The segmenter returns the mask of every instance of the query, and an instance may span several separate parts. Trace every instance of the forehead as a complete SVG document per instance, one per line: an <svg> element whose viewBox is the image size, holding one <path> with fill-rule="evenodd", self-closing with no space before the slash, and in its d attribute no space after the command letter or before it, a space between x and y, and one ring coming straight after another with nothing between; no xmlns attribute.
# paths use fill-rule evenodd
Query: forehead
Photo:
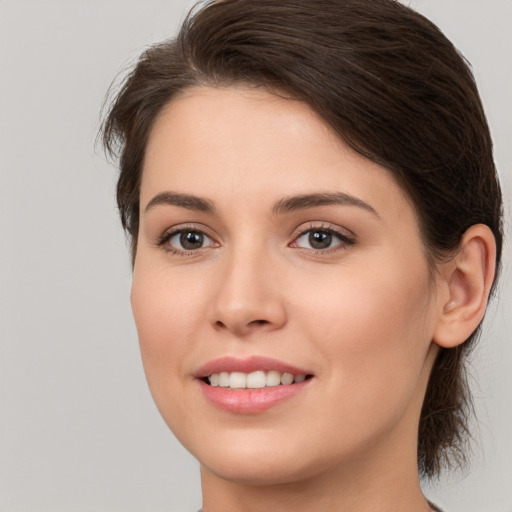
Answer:
<svg viewBox="0 0 512 512"><path fill-rule="evenodd" d="M240 199L240 205L248 205L256 198L259 204L285 196L308 193L312 191L339 191L352 194L384 211L393 206L394 214L411 210L404 193L389 171L351 150L309 106L302 102L277 96L263 89L240 87L216 88L198 87L187 90L168 104L155 121L147 146L142 178L141 203L146 204L154 194L169 190L208 197L221 203Z"/></svg>

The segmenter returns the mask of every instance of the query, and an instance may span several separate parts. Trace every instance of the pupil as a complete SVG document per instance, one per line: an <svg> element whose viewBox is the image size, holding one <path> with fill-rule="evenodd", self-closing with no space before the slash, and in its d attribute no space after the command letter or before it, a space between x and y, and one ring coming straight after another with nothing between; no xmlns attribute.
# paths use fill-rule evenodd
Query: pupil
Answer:
<svg viewBox="0 0 512 512"><path fill-rule="evenodd" d="M323 231L315 231L310 233L309 238L309 242L311 246L316 249L323 249L328 248L331 244L332 240L332 236L330 233Z"/></svg>
<svg viewBox="0 0 512 512"><path fill-rule="evenodd" d="M180 242L183 248L189 250L201 248L203 244L203 237L202 233L192 231L190 232L185 232L181 234L180 238Z"/></svg>

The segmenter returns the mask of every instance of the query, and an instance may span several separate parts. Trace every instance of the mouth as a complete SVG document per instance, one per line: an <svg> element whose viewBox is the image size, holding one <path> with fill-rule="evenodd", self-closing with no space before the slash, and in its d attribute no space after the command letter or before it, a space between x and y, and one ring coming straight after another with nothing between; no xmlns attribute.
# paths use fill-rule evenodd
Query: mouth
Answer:
<svg viewBox="0 0 512 512"><path fill-rule="evenodd" d="M225 371L208 375L202 379L207 385L214 387L228 388L233 390L256 389L297 384L312 378L312 374L281 372L274 370L267 371L261 370L258 370L248 373L237 371L229 372Z"/></svg>
<svg viewBox="0 0 512 512"><path fill-rule="evenodd" d="M314 377L311 371L288 364L278 360L259 356L254 356L247 359L242 359L231 357L225 357L211 361L200 368L194 376L204 397L217 408L231 413L242 414L258 414L305 393Z"/></svg>

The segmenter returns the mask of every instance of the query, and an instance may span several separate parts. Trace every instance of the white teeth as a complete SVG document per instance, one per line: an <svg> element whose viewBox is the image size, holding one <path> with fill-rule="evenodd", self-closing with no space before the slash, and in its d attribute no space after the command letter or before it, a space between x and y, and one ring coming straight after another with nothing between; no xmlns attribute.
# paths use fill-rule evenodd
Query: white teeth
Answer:
<svg viewBox="0 0 512 512"><path fill-rule="evenodd" d="M283 373L280 377L280 383L284 385L289 385L293 383L294 382L294 378L293 374L287 373Z"/></svg>
<svg viewBox="0 0 512 512"><path fill-rule="evenodd" d="M229 387L229 373L227 372L222 372L219 374L218 385L221 387Z"/></svg>
<svg viewBox="0 0 512 512"><path fill-rule="evenodd" d="M246 388L247 382L247 376L245 373L239 372L232 372L229 377L229 387L235 389L241 389Z"/></svg>
<svg viewBox="0 0 512 512"><path fill-rule="evenodd" d="M256 371L249 374L248 373L247 380L247 388L256 389L265 387L266 379L265 372L261 371Z"/></svg>
<svg viewBox="0 0 512 512"><path fill-rule="evenodd" d="M273 387L281 385L289 385L302 382L306 379L306 375L302 374L294 375L290 373L281 373L277 371L255 371L248 374L241 372L223 372L210 375L208 378L210 386L216 386L233 389L258 389L266 387Z"/></svg>
<svg viewBox="0 0 512 512"><path fill-rule="evenodd" d="M271 387L279 385L281 382L280 383L281 376L280 372L274 371L268 371L266 375L266 386Z"/></svg>

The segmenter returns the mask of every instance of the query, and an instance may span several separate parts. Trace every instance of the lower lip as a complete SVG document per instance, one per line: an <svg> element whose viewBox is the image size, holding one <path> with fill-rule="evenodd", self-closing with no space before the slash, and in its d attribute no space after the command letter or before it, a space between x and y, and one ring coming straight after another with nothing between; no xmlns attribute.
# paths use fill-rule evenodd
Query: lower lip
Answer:
<svg viewBox="0 0 512 512"><path fill-rule="evenodd" d="M312 379L310 378L302 382L289 385L281 385L256 389L233 389L207 385L203 380L198 380L202 392L205 397L218 408L231 412L241 414L253 414L263 412L296 396L304 390L309 384Z"/></svg>

